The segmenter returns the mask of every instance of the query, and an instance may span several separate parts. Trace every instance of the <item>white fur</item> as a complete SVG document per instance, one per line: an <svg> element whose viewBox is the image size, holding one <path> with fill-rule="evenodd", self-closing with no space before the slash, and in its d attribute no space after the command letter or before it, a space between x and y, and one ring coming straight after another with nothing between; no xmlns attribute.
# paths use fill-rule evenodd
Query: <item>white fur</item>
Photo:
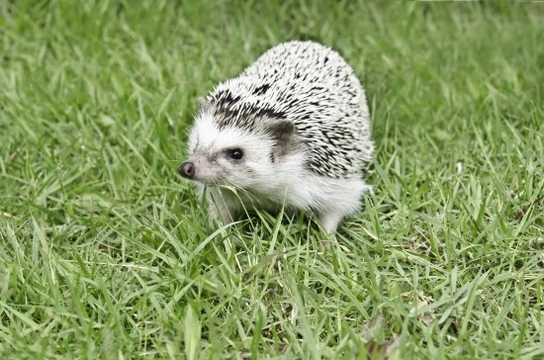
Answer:
<svg viewBox="0 0 544 360"><path fill-rule="evenodd" d="M212 187L197 183L198 195L207 197L211 214L222 219L226 223L233 221L246 210L250 211L254 208L260 208L271 211L280 210L283 205L289 214L300 209L309 212L314 212L319 218L325 230L329 233L334 233L339 223L347 216L357 213L360 209L362 196L371 190L370 186L357 177L346 179L334 179L307 173L291 168L279 178L275 178L265 186L258 190L251 190L232 192L230 188Z"/></svg>

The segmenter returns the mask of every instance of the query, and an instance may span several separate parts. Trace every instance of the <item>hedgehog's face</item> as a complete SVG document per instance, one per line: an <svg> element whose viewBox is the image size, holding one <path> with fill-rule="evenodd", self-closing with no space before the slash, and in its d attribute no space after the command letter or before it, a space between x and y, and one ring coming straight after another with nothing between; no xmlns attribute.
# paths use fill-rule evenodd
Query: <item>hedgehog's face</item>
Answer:
<svg viewBox="0 0 544 360"><path fill-rule="evenodd" d="M229 185L239 189L258 190L261 184L275 174L274 161L275 157L281 149L278 145L293 134L294 128L290 122L271 122L269 126L259 131L250 131L236 127L229 127L219 128L213 117L207 114L202 114L197 118L189 138L189 158L179 167L179 173L186 178L209 185Z"/></svg>

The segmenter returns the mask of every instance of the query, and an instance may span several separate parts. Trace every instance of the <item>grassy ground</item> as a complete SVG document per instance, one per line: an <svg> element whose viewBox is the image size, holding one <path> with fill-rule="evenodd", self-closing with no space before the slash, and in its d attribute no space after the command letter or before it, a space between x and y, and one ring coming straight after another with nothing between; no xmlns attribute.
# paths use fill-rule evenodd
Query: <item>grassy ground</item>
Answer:
<svg viewBox="0 0 544 360"><path fill-rule="evenodd" d="M429 359L544 358L544 204L544 127L544 4L507 2L463 3L342 2L256 1L134 1L124 0L74 1L3 0L0 9L0 358L201 358L365 358L368 349L389 347L391 357ZM368 181L376 185L376 194L367 200L364 213L343 223L336 246L320 248L321 236L308 218L281 219L265 214L224 229L212 229L189 186L176 175L198 96L206 94L219 81L235 75L271 45L292 39L314 39L334 47L352 64L366 88L371 107L377 152Z"/></svg>

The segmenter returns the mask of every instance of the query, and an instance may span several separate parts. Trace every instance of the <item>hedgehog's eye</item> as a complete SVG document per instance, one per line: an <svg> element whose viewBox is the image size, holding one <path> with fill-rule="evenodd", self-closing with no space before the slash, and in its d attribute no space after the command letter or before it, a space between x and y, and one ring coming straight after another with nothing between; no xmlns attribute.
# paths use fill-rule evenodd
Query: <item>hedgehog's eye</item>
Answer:
<svg viewBox="0 0 544 360"><path fill-rule="evenodd" d="M238 148L234 148L227 151L227 156L232 159L237 160L239 160L243 158L244 154L242 149Z"/></svg>

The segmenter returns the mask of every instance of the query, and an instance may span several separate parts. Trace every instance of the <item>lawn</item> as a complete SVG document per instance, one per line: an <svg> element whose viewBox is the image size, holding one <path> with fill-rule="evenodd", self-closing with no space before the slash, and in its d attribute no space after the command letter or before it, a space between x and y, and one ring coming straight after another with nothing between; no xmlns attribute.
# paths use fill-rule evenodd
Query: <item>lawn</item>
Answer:
<svg viewBox="0 0 544 360"><path fill-rule="evenodd" d="M1 0L0 11L0 359L263 358L368 358L384 356L399 359L544 359L544 82L544 3L493 1L482 2L318 1L257 1ZM341 224L336 244L323 248L321 234L311 218L301 214L292 218L261 213L230 226L212 227L190 185L176 174L198 100L220 81L235 76L269 47L290 39L311 39L333 47L351 64L364 85L371 109L376 155L366 179L376 187L374 195L365 199L365 210Z"/></svg>

